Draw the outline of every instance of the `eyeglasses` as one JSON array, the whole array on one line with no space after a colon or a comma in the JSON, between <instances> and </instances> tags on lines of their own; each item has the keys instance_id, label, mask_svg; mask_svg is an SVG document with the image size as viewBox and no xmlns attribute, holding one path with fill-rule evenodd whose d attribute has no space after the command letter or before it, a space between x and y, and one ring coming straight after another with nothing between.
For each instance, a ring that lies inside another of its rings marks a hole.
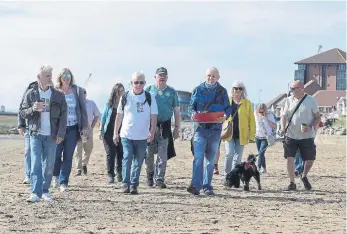
<instances>
[{"instance_id":1,"label":"eyeglasses","mask_svg":"<svg viewBox=\"0 0 347 234\"><path fill-rule=\"evenodd\" d=\"M244 89L241 87L233 87L233 89L237 91L238 90L242 91Z\"/></svg>"},{"instance_id":2,"label":"eyeglasses","mask_svg":"<svg viewBox=\"0 0 347 234\"><path fill-rule=\"evenodd\" d=\"M143 85L145 84L145 81L133 81L132 83L136 85L138 84Z\"/></svg>"},{"instance_id":3,"label":"eyeglasses","mask_svg":"<svg viewBox=\"0 0 347 234\"><path fill-rule=\"evenodd\" d=\"M61 76L63 79L67 79L71 78L71 74L64 74L66 73L62 74Z\"/></svg>"}]
</instances>

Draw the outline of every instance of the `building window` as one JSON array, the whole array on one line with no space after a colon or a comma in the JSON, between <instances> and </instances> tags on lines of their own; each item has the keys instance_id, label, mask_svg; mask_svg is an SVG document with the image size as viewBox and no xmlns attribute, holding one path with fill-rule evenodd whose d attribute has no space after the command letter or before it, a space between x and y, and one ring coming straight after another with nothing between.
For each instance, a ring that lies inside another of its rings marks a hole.
<instances>
[{"instance_id":1,"label":"building window","mask_svg":"<svg viewBox=\"0 0 347 234\"><path fill-rule=\"evenodd\" d=\"M306 68L306 64L299 64L298 66L298 70L305 70Z\"/></svg>"},{"instance_id":2,"label":"building window","mask_svg":"<svg viewBox=\"0 0 347 234\"><path fill-rule=\"evenodd\" d=\"M304 85L305 83L305 70L295 70L295 75L294 80L300 80Z\"/></svg>"},{"instance_id":3,"label":"building window","mask_svg":"<svg viewBox=\"0 0 347 234\"><path fill-rule=\"evenodd\" d=\"M337 66L337 70L336 85L336 90L346 90L346 64L340 64Z\"/></svg>"},{"instance_id":4,"label":"building window","mask_svg":"<svg viewBox=\"0 0 347 234\"><path fill-rule=\"evenodd\" d=\"M326 74L326 65L322 65L322 79L321 77L322 81L322 89L325 90L326 90L327 86L326 88L326 77L327 79Z\"/></svg>"},{"instance_id":5,"label":"building window","mask_svg":"<svg viewBox=\"0 0 347 234\"><path fill-rule=\"evenodd\" d=\"M344 64L339 64L338 67L338 71L346 71L346 65Z\"/></svg>"}]
</instances>

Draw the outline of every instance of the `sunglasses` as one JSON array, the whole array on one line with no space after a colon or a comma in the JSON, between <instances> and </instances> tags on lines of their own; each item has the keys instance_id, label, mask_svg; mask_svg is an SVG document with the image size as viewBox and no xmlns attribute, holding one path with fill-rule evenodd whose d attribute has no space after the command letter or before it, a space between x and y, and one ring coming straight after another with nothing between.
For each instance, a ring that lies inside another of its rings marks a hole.
<instances>
[{"instance_id":1,"label":"sunglasses","mask_svg":"<svg viewBox=\"0 0 347 234\"><path fill-rule=\"evenodd\" d=\"M263 114L265 113L262 111L258 113Z\"/></svg>"},{"instance_id":2,"label":"sunglasses","mask_svg":"<svg viewBox=\"0 0 347 234\"><path fill-rule=\"evenodd\" d=\"M233 89L237 91L237 90L242 91L244 89L241 87L233 87Z\"/></svg>"},{"instance_id":3,"label":"sunglasses","mask_svg":"<svg viewBox=\"0 0 347 234\"><path fill-rule=\"evenodd\" d=\"M133 81L132 83L136 85L138 84L143 85L145 84L145 81Z\"/></svg>"},{"instance_id":4,"label":"sunglasses","mask_svg":"<svg viewBox=\"0 0 347 234\"><path fill-rule=\"evenodd\" d=\"M66 73L62 74L61 76L63 79L67 79L71 78L71 74L64 74Z\"/></svg>"},{"instance_id":5,"label":"sunglasses","mask_svg":"<svg viewBox=\"0 0 347 234\"><path fill-rule=\"evenodd\" d=\"M293 91L297 89L299 89L299 87L291 87L290 90Z\"/></svg>"}]
</instances>

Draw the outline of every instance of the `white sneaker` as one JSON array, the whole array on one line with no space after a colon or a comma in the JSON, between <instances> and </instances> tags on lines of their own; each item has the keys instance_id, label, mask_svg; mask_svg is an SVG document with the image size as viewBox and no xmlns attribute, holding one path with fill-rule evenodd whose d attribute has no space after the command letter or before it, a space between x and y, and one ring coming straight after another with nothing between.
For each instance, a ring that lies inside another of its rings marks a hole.
<instances>
[{"instance_id":1,"label":"white sneaker","mask_svg":"<svg viewBox=\"0 0 347 234\"><path fill-rule=\"evenodd\" d=\"M35 194L32 193L28 199L27 198L27 202L40 202L40 198Z\"/></svg>"},{"instance_id":2,"label":"white sneaker","mask_svg":"<svg viewBox=\"0 0 347 234\"><path fill-rule=\"evenodd\" d=\"M60 191L62 192L66 192L68 189L67 185L63 184L61 185L60 186Z\"/></svg>"},{"instance_id":3,"label":"white sneaker","mask_svg":"<svg viewBox=\"0 0 347 234\"><path fill-rule=\"evenodd\" d=\"M44 199L46 201L52 201L53 200L49 193L43 193L42 195L42 199Z\"/></svg>"},{"instance_id":4,"label":"white sneaker","mask_svg":"<svg viewBox=\"0 0 347 234\"><path fill-rule=\"evenodd\" d=\"M26 177L23 181L22 183L25 184L30 184L30 182L29 178Z\"/></svg>"},{"instance_id":5,"label":"white sneaker","mask_svg":"<svg viewBox=\"0 0 347 234\"><path fill-rule=\"evenodd\" d=\"M59 188L59 180L58 176L53 176L53 183L52 184L53 188Z\"/></svg>"}]
</instances>

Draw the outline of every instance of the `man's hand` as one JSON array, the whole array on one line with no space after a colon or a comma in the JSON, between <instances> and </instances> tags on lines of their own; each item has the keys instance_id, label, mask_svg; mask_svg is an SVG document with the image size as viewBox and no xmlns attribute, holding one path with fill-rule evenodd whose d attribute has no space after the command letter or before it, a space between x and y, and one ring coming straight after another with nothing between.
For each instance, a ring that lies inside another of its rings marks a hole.
<instances>
[{"instance_id":1,"label":"man's hand","mask_svg":"<svg viewBox=\"0 0 347 234\"><path fill-rule=\"evenodd\" d=\"M179 130L180 130L178 126L177 125L174 129L173 133L173 137L174 139L178 139L179 137Z\"/></svg>"},{"instance_id":2,"label":"man's hand","mask_svg":"<svg viewBox=\"0 0 347 234\"><path fill-rule=\"evenodd\" d=\"M281 137L284 137L284 131L282 130L278 130L277 134Z\"/></svg>"},{"instance_id":3,"label":"man's hand","mask_svg":"<svg viewBox=\"0 0 347 234\"><path fill-rule=\"evenodd\" d=\"M147 136L147 141L148 143L152 142L154 138L154 134L149 133L148 138Z\"/></svg>"},{"instance_id":4,"label":"man's hand","mask_svg":"<svg viewBox=\"0 0 347 234\"><path fill-rule=\"evenodd\" d=\"M22 136L24 136L25 130L26 129L22 127L18 129L18 133Z\"/></svg>"},{"instance_id":5,"label":"man's hand","mask_svg":"<svg viewBox=\"0 0 347 234\"><path fill-rule=\"evenodd\" d=\"M40 112L42 112L44 105L42 102L35 102L33 106L33 111Z\"/></svg>"},{"instance_id":6,"label":"man's hand","mask_svg":"<svg viewBox=\"0 0 347 234\"><path fill-rule=\"evenodd\" d=\"M63 140L63 138L59 137L57 137L56 142L58 144L60 144Z\"/></svg>"},{"instance_id":7,"label":"man's hand","mask_svg":"<svg viewBox=\"0 0 347 234\"><path fill-rule=\"evenodd\" d=\"M113 138L113 141L115 145L118 145L119 141L119 135L117 134L115 134Z\"/></svg>"},{"instance_id":8,"label":"man's hand","mask_svg":"<svg viewBox=\"0 0 347 234\"><path fill-rule=\"evenodd\" d=\"M217 121L221 123L225 121L226 120L226 116L224 115L225 116L218 117Z\"/></svg>"}]
</instances>

